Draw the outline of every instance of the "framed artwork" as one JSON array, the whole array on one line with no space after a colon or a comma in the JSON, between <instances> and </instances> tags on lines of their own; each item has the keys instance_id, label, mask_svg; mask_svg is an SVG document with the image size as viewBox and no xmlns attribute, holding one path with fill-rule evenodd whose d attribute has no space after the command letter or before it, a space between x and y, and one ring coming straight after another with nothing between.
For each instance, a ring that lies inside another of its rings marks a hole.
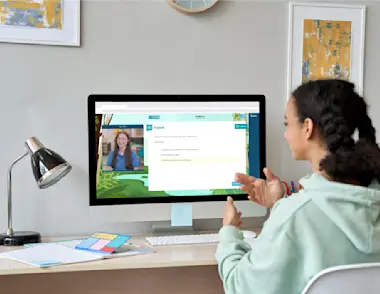
<instances>
[{"instance_id":1,"label":"framed artwork","mask_svg":"<svg viewBox=\"0 0 380 294\"><path fill-rule=\"evenodd\" d=\"M51 45L74 46L80 46L80 0L0 0L0 42L13 43L38 44Z\"/></svg>"},{"instance_id":2,"label":"framed artwork","mask_svg":"<svg viewBox=\"0 0 380 294\"><path fill-rule=\"evenodd\" d=\"M310 80L325 78L336 78L348 80L354 83L359 94L363 95L363 83L365 36L366 7L362 5L353 5L322 3L298 3L290 2L289 25L288 72L288 97L293 90L300 85Z\"/></svg>"}]
</instances>

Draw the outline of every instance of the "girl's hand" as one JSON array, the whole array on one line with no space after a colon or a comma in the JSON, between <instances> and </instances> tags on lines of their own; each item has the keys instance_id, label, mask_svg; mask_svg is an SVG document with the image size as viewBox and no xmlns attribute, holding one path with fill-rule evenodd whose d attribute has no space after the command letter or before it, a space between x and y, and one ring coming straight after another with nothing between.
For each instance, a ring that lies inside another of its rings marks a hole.
<instances>
[{"instance_id":1,"label":"girl's hand","mask_svg":"<svg viewBox=\"0 0 380 294\"><path fill-rule=\"evenodd\" d=\"M229 225L234 226L238 228L242 225L241 216L241 212L238 212L235 206L234 205L233 198L230 196L228 196L226 205L225 206L223 222L224 227Z\"/></svg>"},{"instance_id":2,"label":"girl's hand","mask_svg":"<svg viewBox=\"0 0 380 294\"><path fill-rule=\"evenodd\" d=\"M264 168L264 173L266 177L266 180L257 178L240 173L236 174L236 178L235 180L241 184L241 190L248 194L248 199L263 206L267 208L272 208L277 201L282 198L285 192L280 179L273 174L268 168Z\"/></svg>"}]
</instances>

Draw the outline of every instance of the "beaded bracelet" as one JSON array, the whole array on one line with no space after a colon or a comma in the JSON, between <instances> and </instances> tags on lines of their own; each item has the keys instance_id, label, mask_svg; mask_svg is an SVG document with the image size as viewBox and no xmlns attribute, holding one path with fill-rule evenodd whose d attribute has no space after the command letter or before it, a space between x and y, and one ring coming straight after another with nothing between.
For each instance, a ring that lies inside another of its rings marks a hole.
<instances>
[{"instance_id":1,"label":"beaded bracelet","mask_svg":"<svg viewBox=\"0 0 380 294\"><path fill-rule=\"evenodd\" d=\"M290 181L290 183L288 183L285 181L280 182L285 186L285 193L288 197L289 196L293 193L295 193L302 189L302 185L298 183L297 188L294 181Z\"/></svg>"}]
</instances>

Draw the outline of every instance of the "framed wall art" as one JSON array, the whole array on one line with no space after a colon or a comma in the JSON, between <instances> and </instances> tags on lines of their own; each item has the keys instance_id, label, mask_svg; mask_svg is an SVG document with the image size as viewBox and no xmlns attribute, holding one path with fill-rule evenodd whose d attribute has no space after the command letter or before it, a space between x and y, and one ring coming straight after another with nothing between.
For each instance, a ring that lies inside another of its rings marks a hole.
<instances>
[{"instance_id":1,"label":"framed wall art","mask_svg":"<svg viewBox=\"0 0 380 294\"><path fill-rule=\"evenodd\" d=\"M75 46L80 46L80 0L0 0L0 42L13 43L39 44L50 45Z\"/></svg>"},{"instance_id":2,"label":"framed wall art","mask_svg":"<svg viewBox=\"0 0 380 294\"><path fill-rule=\"evenodd\" d=\"M291 2L289 8L289 26L288 67L288 96L298 86L310 80L325 78L336 78L348 80L354 83L359 94L363 95L363 82L365 39L366 7L362 5L353 5L322 3L299 3Z\"/></svg>"}]
</instances>

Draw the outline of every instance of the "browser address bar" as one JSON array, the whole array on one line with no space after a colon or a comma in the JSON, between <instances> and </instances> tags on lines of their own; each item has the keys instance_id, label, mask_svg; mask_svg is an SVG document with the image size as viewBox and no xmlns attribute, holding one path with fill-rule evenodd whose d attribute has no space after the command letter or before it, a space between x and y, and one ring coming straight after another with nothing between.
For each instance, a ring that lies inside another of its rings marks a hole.
<instances>
[{"instance_id":1,"label":"browser address bar","mask_svg":"<svg viewBox=\"0 0 380 294\"><path fill-rule=\"evenodd\" d=\"M152 108L142 107L129 107L122 105L115 106L115 105L106 106L107 105L96 108L98 109L110 111L108 110L122 110L135 111L135 110L139 111L143 111L170 110L203 110L207 109L216 110L224 110L229 111L239 109L239 110L244 109L260 109L256 106L248 107L203 107L205 106L199 107L156 107Z\"/></svg>"},{"instance_id":2,"label":"browser address bar","mask_svg":"<svg viewBox=\"0 0 380 294\"><path fill-rule=\"evenodd\" d=\"M257 113L260 111L258 107L252 107L250 108L246 107L244 108L185 108L187 109L181 108L170 108L172 109L165 108L159 109L161 108L155 108L149 109L145 108L139 109L106 109L97 108L96 113L100 114L104 113L105 114L126 113L147 114L158 113L156 114L163 113L213 113L217 112L222 113L229 113L233 112L240 113L244 113L248 112Z\"/></svg>"}]
</instances>

